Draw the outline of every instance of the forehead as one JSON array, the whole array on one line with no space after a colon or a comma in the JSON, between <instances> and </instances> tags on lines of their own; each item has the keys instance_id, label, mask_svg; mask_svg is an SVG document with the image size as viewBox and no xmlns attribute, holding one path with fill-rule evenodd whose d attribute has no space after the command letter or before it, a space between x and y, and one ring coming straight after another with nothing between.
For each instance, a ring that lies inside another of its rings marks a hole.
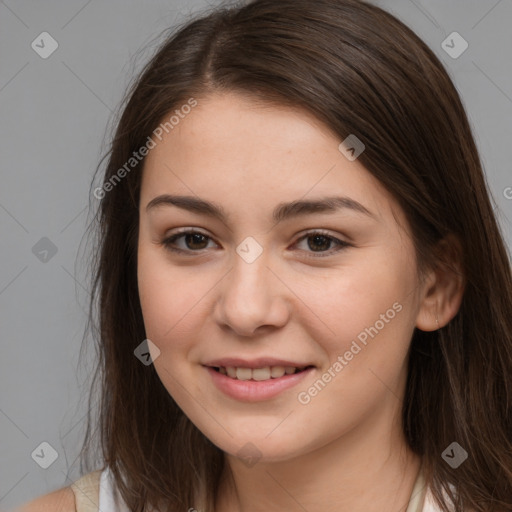
<instances>
[{"instance_id":1,"label":"forehead","mask_svg":"<svg viewBox=\"0 0 512 512\"><path fill-rule=\"evenodd\" d=\"M147 154L143 172L141 202L145 206L154 196L165 193L176 193L201 196L221 204L228 203L234 207L238 204L241 208L248 203L269 209L279 202L309 196L342 194L366 205L379 215L392 214L390 208L397 207L389 193L364 167L358 160L350 161L337 149L342 139L307 111L263 102L240 94L224 93L197 99L197 105L187 113L173 119L174 124L165 126L159 140L153 137L157 145ZM164 117L163 122L170 118L170 114Z\"/></svg>"}]
</instances>

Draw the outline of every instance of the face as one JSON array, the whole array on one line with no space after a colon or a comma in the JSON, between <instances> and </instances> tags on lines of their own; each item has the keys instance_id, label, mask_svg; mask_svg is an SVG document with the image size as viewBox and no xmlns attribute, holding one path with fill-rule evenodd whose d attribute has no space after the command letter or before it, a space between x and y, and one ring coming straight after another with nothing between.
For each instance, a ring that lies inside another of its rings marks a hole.
<instances>
[{"instance_id":1,"label":"face","mask_svg":"<svg viewBox=\"0 0 512 512\"><path fill-rule=\"evenodd\" d=\"M405 383L407 353L417 318L421 294L412 242L404 214L390 195L357 159L351 162L338 148L342 140L306 112L257 103L246 96L231 93L198 99L198 104L169 131L147 156L142 178L138 256L138 285L147 338L157 347L153 364L163 384L190 420L215 444L229 454L245 456L253 449L262 460L281 461L310 453L334 441L395 417ZM313 204L331 198L327 204Z\"/></svg>"}]
</instances>

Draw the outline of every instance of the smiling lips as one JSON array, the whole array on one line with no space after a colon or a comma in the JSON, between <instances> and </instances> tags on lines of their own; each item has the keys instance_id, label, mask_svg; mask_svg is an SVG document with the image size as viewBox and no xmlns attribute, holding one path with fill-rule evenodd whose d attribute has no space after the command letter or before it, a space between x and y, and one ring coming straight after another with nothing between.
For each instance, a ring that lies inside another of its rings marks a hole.
<instances>
[{"instance_id":1,"label":"smiling lips","mask_svg":"<svg viewBox=\"0 0 512 512\"><path fill-rule=\"evenodd\" d=\"M262 358L252 361L248 361L237 358L226 358L208 362L204 365L217 388L225 394L238 400L253 402L272 398L285 390L294 386L313 370L314 366L298 362L288 361L271 358Z\"/></svg>"},{"instance_id":2,"label":"smiling lips","mask_svg":"<svg viewBox=\"0 0 512 512\"><path fill-rule=\"evenodd\" d=\"M235 367L231 366L226 367L223 366L214 368L220 373L234 379L243 380L248 380L261 381L283 377L285 374L288 375L303 371L306 367L299 368L291 366L268 366L260 368Z\"/></svg>"},{"instance_id":3,"label":"smiling lips","mask_svg":"<svg viewBox=\"0 0 512 512\"><path fill-rule=\"evenodd\" d=\"M206 363L205 366L212 368L221 374L226 375L232 379L243 380L265 381L265 380L281 378L285 375L291 375L300 372L313 365L271 358L259 358L251 361L247 361L239 358L225 358Z\"/></svg>"}]
</instances>

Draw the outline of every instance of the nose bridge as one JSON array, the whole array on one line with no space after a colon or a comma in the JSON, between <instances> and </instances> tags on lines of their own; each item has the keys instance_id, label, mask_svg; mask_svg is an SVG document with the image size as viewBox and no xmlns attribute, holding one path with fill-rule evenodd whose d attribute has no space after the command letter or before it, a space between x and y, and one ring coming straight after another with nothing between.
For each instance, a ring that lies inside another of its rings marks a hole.
<instances>
[{"instance_id":1,"label":"nose bridge","mask_svg":"<svg viewBox=\"0 0 512 512\"><path fill-rule=\"evenodd\" d=\"M259 327L265 325L283 325L287 317L286 301L282 294L284 290L269 268L271 264L271 254L258 243L257 247L253 240L246 239L236 248L236 252L233 256L233 265L232 269L223 285L216 307L218 322L226 324L239 334L244 335L250 335Z\"/></svg>"},{"instance_id":2,"label":"nose bridge","mask_svg":"<svg viewBox=\"0 0 512 512\"><path fill-rule=\"evenodd\" d=\"M243 241L238 247L233 259L233 266L231 278L228 280L227 293L227 297L239 301L245 297L250 300L242 301L242 305L250 302L252 309L260 308L269 300L273 290L268 278L271 273L268 268L269 264L269 251L263 249L260 254L255 256L255 248Z\"/></svg>"},{"instance_id":3,"label":"nose bridge","mask_svg":"<svg viewBox=\"0 0 512 512\"><path fill-rule=\"evenodd\" d=\"M270 263L271 255L268 247L264 247L268 240L259 236L259 241L252 236L246 236L235 248L235 252L233 255L233 264L232 279L235 286L241 285L241 287L246 289L248 293L254 293L258 291L258 284L262 284L266 279L266 275L270 272L268 268Z\"/></svg>"}]
</instances>

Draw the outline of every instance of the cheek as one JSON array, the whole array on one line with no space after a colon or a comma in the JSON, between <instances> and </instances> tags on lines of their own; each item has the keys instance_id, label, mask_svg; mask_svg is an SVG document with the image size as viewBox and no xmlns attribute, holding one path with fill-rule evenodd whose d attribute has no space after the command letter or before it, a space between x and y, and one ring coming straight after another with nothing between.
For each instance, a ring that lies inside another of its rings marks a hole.
<instances>
[{"instance_id":1,"label":"cheek","mask_svg":"<svg viewBox=\"0 0 512 512\"><path fill-rule=\"evenodd\" d=\"M384 407L392 407L400 391L408 349L413 331L410 276L388 267L388 272L372 271L370 267L332 281L329 287L322 294L317 287L316 303L310 294L312 301L309 305L313 311L318 311L322 320L329 328L322 327L314 334L318 336L315 340L321 346L326 357L325 364L314 379L300 387L297 399L303 409L305 425L313 429L322 423L328 435L334 435L355 425L365 416Z\"/></svg>"},{"instance_id":2,"label":"cheek","mask_svg":"<svg viewBox=\"0 0 512 512\"><path fill-rule=\"evenodd\" d=\"M161 249L147 248L140 248L138 256L138 287L141 306L147 337L155 343L161 350L165 350L169 344L169 340L173 340L173 347L180 346L180 340L186 340L185 334L191 330L191 325L194 321L194 307L207 290L206 285L199 282L188 269L173 268L162 255Z\"/></svg>"},{"instance_id":3,"label":"cheek","mask_svg":"<svg viewBox=\"0 0 512 512\"><path fill-rule=\"evenodd\" d=\"M315 323L318 327L315 334L322 342L331 359L336 355L341 354L350 349L353 340L382 340L387 339L386 343L402 345L407 344L411 333L410 329L412 306L412 301L415 296L412 292L415 288L414 269L403 260L406 253L386 254L382 251L375 251L374 255L367 253L364 260L352 266L338 269L321 282L313 277L301 283L302 291L297 294L304 298L305 305L317 315Z\"/></svg>"}]
</instances>

